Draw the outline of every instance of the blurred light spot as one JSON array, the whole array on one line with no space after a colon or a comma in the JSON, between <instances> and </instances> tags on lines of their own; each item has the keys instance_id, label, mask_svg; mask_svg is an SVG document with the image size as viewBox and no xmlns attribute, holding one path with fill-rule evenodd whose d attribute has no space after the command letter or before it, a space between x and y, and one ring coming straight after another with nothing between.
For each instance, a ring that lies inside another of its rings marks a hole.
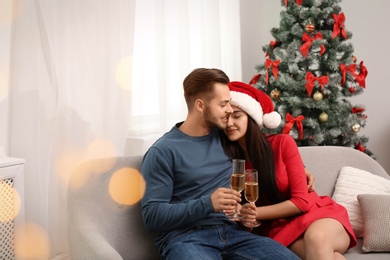
<instances>
[{"instance_id":1,"label":"blurred light spot","mask_svg":"<svg viewBox=\"0 0 390 260\"><path fill-rule=\"evenodd\" d=\"M16 228L15 233L15 253L17 259L34 259L38 260L45 259L49 259L49 242L47 234L39 225L32 223L27 223L23 225Z\"/></svg>"},{"instance_id":2,"label":"blurred light spot","mask_svg":"<svg viewBox=\"0 0 390 260\"><path fill-rule=\"evenodd\" d=\"M139 171L133 168L122 168L115 172L112 176L110 180L109 187L109 193L113 200L119 204L128 205L132 205L140 201L144 194L146 185L144 180L142 176Z\"/></svg>"},{"instance_id":3,"label":"blurred light spot","mask_svg":"<svg viewBox=\"0 0 390 260\"><path fill-rule=\"evenodd\" d=\"M86 151L87 155L86 157L91 158L96 158L109 157L114 155L115 154L115 150L113 145L110 141L102 139L97 139L95 140L89 144Z\"/></svg>"},{"instance_id":4,"label":"blurred light spot","mask_svg":"<svg viewBox=\"0 0 390 260\"><path fill-rule=\"evenodd\" d=\"M0 102L6 98L7 98L8 94L8 88L4 74L0 69Z\"/></svg>"},{"instance_id":5,"label":"blurred light spot","mask_svg":"<svg viewBox=\"0 0 390 260\"><path fill-rule=\"evenodd\" d=\"M69 185L75 188L79 188L85 184L92 173L103 173L109 171L116 163L115 150L112 143L103 139L96 139L83 148L71 147L68 153L60 158L59 159L56 166L58 175L63 183L67 183L70 176L73 172L77 171L69 181ZM100 160L93 161L89 161L98 158ZM105 158L101 160L100 158Z\"/></svg>"},{"instance_id":6,"label":"blurred light spot","mask_svg":"<svg viewBox=\"0 0 390 260\"><path fill-rule=\"evenodd\" d=\"M119 62L116 69L115 79L119 86L126 90L131 90L132 80L132 56L127 56L122 59Z\"/></svg>"},{"instance_id":7,"label":"blurred light spot","mask_svg":"<svg viewBox=\"0 0 390 260\"><path fill-rule=\"evenodd\" d=\"M61 182L66 183L70 175L74 172L78 165L80 165L84 160L85 162L85 154L80 151L75 151L72 153L70 153L63 156L59 159L56 165L57 171L58 176ZM79 180L74 180L72 184L75 185L82 185L82 184L85 180L85 176L81 176L80 175Z\"/></svg>"},{"instance_id":8,"label":"blurred light spot","mask_svg":"<svg viewBox=\"0 0 390 260\"><path fill-rule=\"evenodd\" d=\"M14 4L15 1L11 0L0 0L0 27L10 25L10 23L16 20L16 18L22 16L26 9L26 1L17 1L17 4Z\"/></svg>"},{"instance_id":9,"label":"blurred light spot","mask_svg":"<svg viewBox=\"0 0 390 260\"><path fill-rule=\"evenodd\" d=\"M12 220L18 215L20 211L21 201L20 197L17 191L9 184L4 180L0 180L0 222L7 222Z\"/></svg>"}]
</instances>

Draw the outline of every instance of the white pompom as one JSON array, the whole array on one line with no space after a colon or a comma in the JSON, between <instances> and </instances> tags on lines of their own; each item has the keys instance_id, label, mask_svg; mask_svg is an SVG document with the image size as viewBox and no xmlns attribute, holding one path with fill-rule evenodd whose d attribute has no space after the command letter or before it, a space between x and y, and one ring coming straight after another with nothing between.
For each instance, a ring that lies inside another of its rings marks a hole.
<instances>
[{"instance_id":1,"label":"white pompom","mask_svg":"<svg viewBox=\"0 0 390 260\"><path fill-rule=\"evenodd\" d=\"M280 124L281 122L281 118L280 114L275 111L272 112L267 114L264 114L263 117L263 125L268 128L271 129L277 128Z\"/></svg>"}]
</instances>

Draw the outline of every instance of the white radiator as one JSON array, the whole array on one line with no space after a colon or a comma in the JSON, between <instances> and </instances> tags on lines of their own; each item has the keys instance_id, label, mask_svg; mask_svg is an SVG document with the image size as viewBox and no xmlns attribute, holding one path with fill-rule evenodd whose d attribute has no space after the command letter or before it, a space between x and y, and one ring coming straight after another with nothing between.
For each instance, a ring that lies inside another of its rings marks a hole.
<instances>
[{"instance_id":1,"label":"white radiator","mask_svg":"<svg viewBox=\"0 0 390 260\"><path fill-rule=\"evenodd\" d=\"M0 260L12 260L16 259L15 250L15 243L22 240L16 237L15 229L24 224L24 175L24 160L22 159L7 157L0 157Z\"/></svg>"}]
</instances>

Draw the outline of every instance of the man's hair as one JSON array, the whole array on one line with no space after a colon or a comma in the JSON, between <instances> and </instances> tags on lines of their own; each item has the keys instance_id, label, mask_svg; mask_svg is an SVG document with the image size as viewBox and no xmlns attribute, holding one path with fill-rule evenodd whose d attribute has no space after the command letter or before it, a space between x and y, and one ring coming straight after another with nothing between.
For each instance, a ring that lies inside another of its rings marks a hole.
<instances>
[{"instance_id":1,"label":"man's hair","mask_svg":"<svg viewBox=\"0 0 390 260\"><path fill-rule=\"evenodd\" d=\"M210 99L213 95L214 88L214 84L217 83L228 84L230 81L227 75L221 70L213 68L209 69L205 68L199 68L194 70L184 79L183 83L184 95L188 108L191 108L195 100L203 96L207 99Z\"/></svg>"}]
</instances>

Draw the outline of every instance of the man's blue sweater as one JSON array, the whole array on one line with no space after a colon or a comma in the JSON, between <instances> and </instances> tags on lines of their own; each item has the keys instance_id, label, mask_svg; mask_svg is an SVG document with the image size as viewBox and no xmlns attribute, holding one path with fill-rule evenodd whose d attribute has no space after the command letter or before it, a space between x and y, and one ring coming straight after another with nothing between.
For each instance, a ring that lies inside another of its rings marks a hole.
<instances>
[{"instance_id":1,"label":"man's blue sweater","mask_svg":"<svg viewBox=\"0 0 390 260\"><path fill-rule=\"evenodd\" d=\"M229 183L231 171L231 162L225 154L221 145L217 130L213 128L207 136L195 137L188 136L178 129L178 124L153 144L144 157L141 170L146 182L146 191L142 201L142 210L143 220L147 229L151 232L156 232L160 233L156 240L156 244L160 248L176 236L196 226L223 224L230 222L222 212L214 212L210 196L218 187L229 187Z\"/></svg>"}]
</instances>

